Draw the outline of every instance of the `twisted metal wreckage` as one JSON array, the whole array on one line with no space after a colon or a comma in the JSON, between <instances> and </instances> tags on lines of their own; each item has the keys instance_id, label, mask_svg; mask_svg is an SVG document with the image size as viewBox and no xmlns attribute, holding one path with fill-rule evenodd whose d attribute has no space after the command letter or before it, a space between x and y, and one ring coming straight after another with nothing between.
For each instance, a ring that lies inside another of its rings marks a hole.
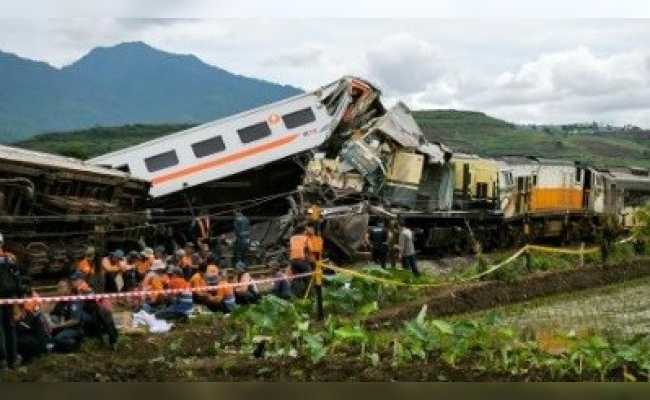
<instances>
[{"instance_id":1,"label":"twisted metal wreckage","mask_svg":"<svg viewBox=\"0 0 650 400\"><path fill-rule=\"evenodd\" d=\"M450 205L451 199L439 194L438 185L449 185L450 169L443 167L450 159L451 151L443 146L427 142L407 107L400 102L388 111L380 101L380 91L373 85L359 78L346 76L319 89L138 145L94 158L91 163L128 171L136 177L153 182L150 192L155 206L170 207L184 204L213 205L212 213L218 204L288 192L292 192L288 214L255 224L250 228L254 254L281 254L293 226L305 215L310 203L321 203L325 239L347 256L353 256L367 227L370 215L391 214L390 209L382 209L381 204L414 208L420 196L437 205ZM256 215L282 215L283 205L271 201L255 208Z\"/></svg>"}]
</instances>

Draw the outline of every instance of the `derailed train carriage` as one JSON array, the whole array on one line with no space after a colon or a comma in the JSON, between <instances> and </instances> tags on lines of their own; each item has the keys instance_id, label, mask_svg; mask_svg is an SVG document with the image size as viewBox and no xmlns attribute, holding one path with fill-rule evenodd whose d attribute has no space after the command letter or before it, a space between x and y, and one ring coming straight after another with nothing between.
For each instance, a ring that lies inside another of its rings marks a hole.
<instances>
[{"instance_id":1,"label":"derailed train carriage","mask_svg":"<svg viewBox=\"0 0 650 400\"><path fill-rule=\"evenodd\" d=\"M147 219L146 206L149 183L119 171L102 168L75 159L0 145L0 228L5 240L4 248L15 254L29 275L64 272L74 260L83 254L87 246L96 246L99 253L107 241L124 242L137 240Z\"/></svg>"}]
</instances>

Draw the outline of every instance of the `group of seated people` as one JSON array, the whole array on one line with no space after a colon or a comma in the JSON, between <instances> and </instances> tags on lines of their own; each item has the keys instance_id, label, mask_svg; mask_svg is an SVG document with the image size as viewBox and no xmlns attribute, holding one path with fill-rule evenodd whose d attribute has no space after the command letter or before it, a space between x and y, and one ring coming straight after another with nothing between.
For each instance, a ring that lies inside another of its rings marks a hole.
<instances>
[{"instance_id":1,"label":"group of seated people","mask_svg":"<svg viewBox=\"0 0 650 400\"><path fill-rule=\"evenodd\" d=\"M185 248L176 250L169 256L162 245L154 249L147 247L140 252L132 252L127 255L120 249L116 249L101 259L99 272L92 267L94 256L91 250L77 264L76 271L91 286L107 292L144 291L143 296L133 297L139 301L132 305L133 309L142 309L164 319L187 319L195 304L202 305L211 311L229 313L239 304L249 304L257 302L261 295L258 286L249 273L245 262L237 261L232 269L223 268L225 261L212 253L207 244L201 244L195 253L193 243L187 243ZM292 297L290 272L271 262L270 266L276 279L270 292L279 297L287 299Z\"/></svg>"},{"instance_id":2,"label":"group of seated people","mask_svg":"<svg viewBox=\"0 0 650 400\"><path fill-rule=\"evenodd\" d=\"M93 337L98 339L112 350L116 350L117 346L118 332L113 318L111 309L104 301L96 299L62 300L57 302L52 306L48 303L40 304L37 292L32 292L32 298L24 304L21 309L16 309L16 322L15 326L16 342L16 350L23 362L28 361L36 357L53 351L58 352L72 352L78 350L85 338ZM91 294L91 290L80 274L75 273L68 279L60 280L57 285L57 295L64 296ZM44 308L50 309L47 313Z\"/></svg>"},{"instance_id":3,"label":"group of seated people","mask_svg":"<svg viewBox=\"0 0 650 400\"><path fill-rule=\"evenodd\" d=\"M138 295L125 296L126 301L120 303L133 312L143 310L161 319L172 320L187 320L195 305L201 305L213 312L229 313L239 305L256 303L262 296L256 282L252 278L245 263L240 261L235 264L232 279L228 275L228 269L219 267L217 258L205 246L197 252L188 254L190 245L167 256L163 247L151 248L125 256L122 250L116 249L101 259L100 268L93 268L94 254L92 248L76 263L75 270L69 278L60 280L57 285L57 296L64 296L119 292L144 292ZM16 316L16 340L18 351L24 361L52 351L59 352L73 352L79 349L85 338L92 337L98 338L111 349L116 349L118 333L112 313L114 305L112 301L106 298L62 300L54 304L44 303L38 299L38 293L32 292L32 299L25 303ZM267 292L288 300L293 297L290 269L281 267L278 263L271 262L269 266L275 279Z\"/></svg>"}]
</instances>

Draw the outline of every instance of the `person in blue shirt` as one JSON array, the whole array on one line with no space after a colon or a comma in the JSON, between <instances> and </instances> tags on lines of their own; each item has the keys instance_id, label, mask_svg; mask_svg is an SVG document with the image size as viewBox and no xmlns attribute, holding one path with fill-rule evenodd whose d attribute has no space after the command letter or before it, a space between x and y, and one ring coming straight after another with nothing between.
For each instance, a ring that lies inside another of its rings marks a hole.
<instances>
[{"instance_id":1,"label":"person in blue shirt","mask_svg":"<svg viewBox=\"0 0 650 400\"><path fill-rule=\"evenodd\" d=\"M248 218L243 215L241 211L235 211L234 228L235 235L234 252L233 266L238 262L242 262L246 263L247 254L250 247L250 223Z\"/></svg>"}]
</instances>

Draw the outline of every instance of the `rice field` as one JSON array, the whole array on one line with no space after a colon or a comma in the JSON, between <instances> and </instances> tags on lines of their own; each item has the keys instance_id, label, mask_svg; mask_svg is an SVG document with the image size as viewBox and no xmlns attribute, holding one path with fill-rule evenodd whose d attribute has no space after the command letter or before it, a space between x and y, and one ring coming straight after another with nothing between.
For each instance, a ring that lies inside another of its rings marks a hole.
<instances>
[{"instance_id":1,"label":"rice field","mask_svg":"<svg viewBox=\"0 0 650 400\"><path fill-rule=\"evenodd\" d=\"M533 333L537 335L552 332L557 334L593 332L629 338L637 334L650 334L650 278L646 278L604 287L575 292L498 307L494 309L500 317L502 324L519 327L522 331ZM471 316L481 316L494 311L484 311Z\"/></svg>"}]
</instances>

